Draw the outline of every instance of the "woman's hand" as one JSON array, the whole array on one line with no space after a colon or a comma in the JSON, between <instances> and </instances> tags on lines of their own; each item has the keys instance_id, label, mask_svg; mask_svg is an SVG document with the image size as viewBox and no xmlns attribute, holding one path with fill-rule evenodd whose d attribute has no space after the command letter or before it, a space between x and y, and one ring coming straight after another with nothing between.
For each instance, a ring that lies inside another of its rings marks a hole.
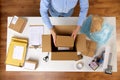
<instances>
[{"instance_id":1,"label":"woman's hand","mask_svg":"<svg viewBox=\"0 0 120 80\"><path fill-rule=\"evenodd\" d=\"M56 34L53 28L51 29L50 30L50 31L52 35L54 44L56 47Z\"/></svg>"},{"instance_id":2,"label":"woman's hand","mask_svg":"<svg viewBox=\"0 0 120 80\"><path fill-rule=\"evenodd\" d=\"M71 36L75 39L73 40L75 40L77 34L80 30L80 26L77 26L75 30L73 32Z\"/></svg>"}]
</instances>

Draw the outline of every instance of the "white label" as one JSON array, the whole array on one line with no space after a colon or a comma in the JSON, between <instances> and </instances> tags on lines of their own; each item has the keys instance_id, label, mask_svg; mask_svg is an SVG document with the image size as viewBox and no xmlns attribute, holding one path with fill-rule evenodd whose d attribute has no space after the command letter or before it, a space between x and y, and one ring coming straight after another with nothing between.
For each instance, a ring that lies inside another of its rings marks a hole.
<instances>
[{"instance_id":1,"label":"white label","mask_svg":"<svg viewBox=\"0 0 120 80\"><path fill-rule=\"evenodd\" d=\"M36 64L32 63L26 61L24 65L24 68L32 70L36 69L35 68Z\"/></svg>"},{"instance_id":2,"label":"white label","mask_svg":"<svg viewBox=\"0 0 120 80\"><path fill-rule=\"evenodd\" d=\"M16 24L16 23L18 19L17 15L16 17L15 15L12 20L12 24Z\"/></svg>"},{"instance_id":3,"label":"white label","mask_svg":"<svg viewBox=\"0 0 120 80\"><path fill-rule=\"evenodd\" d=\"M70 48L68 47L58 47L58 50L70 50Z\"/></svg>"},{"instance_id":4,"label":"white label","mask_svg":"<svg viewBox=\"0 0 120 80\"><path fill-rule=\"evenodd\" d=\"M13 57L13 59L22 60L24 49L24 47L20 46L14 46Z\"/></svg>"}]
</instances>

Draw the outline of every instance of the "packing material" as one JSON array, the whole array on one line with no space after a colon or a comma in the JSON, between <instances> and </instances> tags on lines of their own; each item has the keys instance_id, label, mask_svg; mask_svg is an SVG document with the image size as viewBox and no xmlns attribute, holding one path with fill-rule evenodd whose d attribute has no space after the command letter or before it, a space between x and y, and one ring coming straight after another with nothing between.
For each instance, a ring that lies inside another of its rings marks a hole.
<instances>
[{"instance_id":1,"label":"packing material","mask_svg":"<svg viewBox=\"0 0 120 80\"><path fill-rule=\"evenodd\" d=\"M15 38L13 37L9 46L6 60L6 64L8 64L21 67L22 66L23 66L26 54L27 43L27 39Z\"/></svg>"}]
</instances>

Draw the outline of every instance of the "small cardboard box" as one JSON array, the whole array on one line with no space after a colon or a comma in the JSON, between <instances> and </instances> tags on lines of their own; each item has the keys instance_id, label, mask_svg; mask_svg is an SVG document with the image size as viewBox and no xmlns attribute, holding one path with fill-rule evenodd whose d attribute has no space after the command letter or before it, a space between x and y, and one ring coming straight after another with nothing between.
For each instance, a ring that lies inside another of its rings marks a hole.
<instances>
[{"instance_id":1,"label":"small cardboard box","mask_svg":"<svg viewBox=\"0 0 120 80\"><path fill-rule=\"evenodd\" d=\"M15 38L13 37L9 46L6 60L6 64L8 64L21 67L22 66L23 66L26 55L27 41L27 39Z\"/></svg>"},{"instance_id":2,"label":"small cardboard box","mask_svg":"<svg viewBox=\"0 0 120 80\"><path fill-rule=\"evenodd\" d=\"M25 18L14 16L12 19L10 24L9 27L10 28L20 33L22 33L24 29L27 22L27 19Z\"/></svg>"},{"instance_id":3,"label":"small cardboard box","mask_svg":"<svg viewBox=\"0 0 120 80\"><path fill-rule=\"evenodd\" d=\"M65 36L57 35L56 38L56 47L73 47L74 45L74 38L70 36Z\"/></svg>"},{"instance_id":4,"label":"small cardboard box","mask_svg":"<svg viewBox=\"0 0 120 80\"><path fill-rule=\"evenodd\" d=\"M35 70L37 68L38 62L37 60L26 60L24 64L24 68L26 69Z\"/></svg>"},{"instance_id":5,"label":"small cardboard box","mask_svg":"<svg viewBox=\"0 0 120 80\"><path fill-rule=\"evenodd\" d=\"M84 51L85 50L86 52L86 46L85 48L86 43L86 37L84 34L78 34L77 36L77 40L74 41L76 42L74 42L72 38L72 44L73 46L73 41L74 43L73 49L71 50L61 50L59 51L57 47L56 48L53 42L53 39L51 35L43 35L42 38L42 51L45 52L51 52L52 53L51 56L51 60L79 60L79 56L77 55L77 51ZM74 25L70 26L56 26L54 27L57 34L58 35L71 35L73 31L76 27L77 26L72 26ZM59 45L64 44L62 46L67 43L70 43L71 45L71 41L65 39L66 41L57 40L60 41L59 44ZM79 42L79 40L80 38L85 38L85 39L83 39L84 41ZM62 37L63 39L63 36Z\"/></svg>"}]
</instances>

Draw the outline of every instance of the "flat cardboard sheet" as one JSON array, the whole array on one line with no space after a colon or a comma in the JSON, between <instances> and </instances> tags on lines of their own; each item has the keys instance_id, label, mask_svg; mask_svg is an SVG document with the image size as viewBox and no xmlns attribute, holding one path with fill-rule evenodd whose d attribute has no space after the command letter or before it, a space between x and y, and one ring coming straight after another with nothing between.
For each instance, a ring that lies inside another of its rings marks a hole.
<instances>
[{"instance_id":1,"label":"flat cardboard sheet","mask_svg":"<svg viewBox=\"0 0 120 80\"><path fill-rule=\"evenodd\" d=\"M78 52L52 52L51 59L52 60L78 60L79 59L77 53Z\"/></svg>"},{"instance_id":2,"label":"flat cardboard sheet","mask_svg":"<svg viewBox=\"0 0 120 80\"><path fill-rule=\"evenodd\" d=\"M79 34L78 36L77 34L76 43L76 47L77 51L82 52L86 51L87 50L86 43L86 35L84 34Z\"/></svg>"},{"instance_id":3,"label":"flat cardboard sheet","mask_svg":"<svg viewBox=\"0 0 120 80\"><path fill-rule=\"evenodd\" d=\"M51 52L52 50L52 48L51 41L52 43L51 39L51 35L42 35L42 52Z\"/></svg>"},{"instance_id":4,"label":"flat cardboard sheet","mask_svg":"<svg viewBox=\"0 0 120 80\"><path fill-rule=\"evenodd\" d=\"M74 45L74 38L70 36L63 36L57 35L56 38L56 47L73 47Z\"/></svg>"}]
</instances>

